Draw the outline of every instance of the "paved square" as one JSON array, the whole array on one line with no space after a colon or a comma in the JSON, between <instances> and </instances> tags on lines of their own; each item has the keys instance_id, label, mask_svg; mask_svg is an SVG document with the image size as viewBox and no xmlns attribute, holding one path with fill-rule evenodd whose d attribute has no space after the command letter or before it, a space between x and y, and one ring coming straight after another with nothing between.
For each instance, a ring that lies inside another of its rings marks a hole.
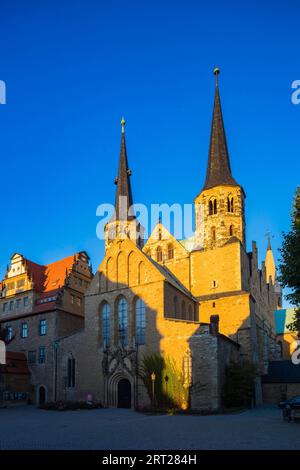
<instances>
[{"instance_id":1,"label":"paved square","mask_svg":"<svg viewBox=\"0 0 300 470\"><path fill-rule=\"evenodd\" d=\"M196 416L170 416L164 415L150 416L123 409L107 409L88 411L73 411L61 412L40 410L29 406L9 409L0 409L0 449L67 449L109 450L124 449L165 449L300 449L300 422L288 423L282 420L280 410L276 408L263 408L230 415Z\"/></svg>"}]
</instances>

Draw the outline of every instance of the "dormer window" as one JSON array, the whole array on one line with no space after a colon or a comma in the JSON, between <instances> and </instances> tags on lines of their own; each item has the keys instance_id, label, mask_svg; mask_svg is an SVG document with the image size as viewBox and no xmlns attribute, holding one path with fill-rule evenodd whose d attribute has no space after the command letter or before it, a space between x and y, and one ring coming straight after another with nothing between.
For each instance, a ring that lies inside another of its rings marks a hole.
<instances>
[{"instance_id":1,"label":"dormer window","mask_svg":"<svg viewBox=\"0 0 300 470\"><path fill-rule=\"evenodd\" d=\"M162 262L163 255L162 254L162 249L159 245L159 247L157 247L156 254L156 258L157 262Z\"/></svg>"},{"instance_id":2,"label":"dormer window","mask_svg":"<svg viewBox=\"0 0 300 470\"><path fill-rule=\"evenodd\" d=\"M174 249L172 244L169 244L168 247L168 259L173 259L174 257Z\"/></svg>"}]
</instances>

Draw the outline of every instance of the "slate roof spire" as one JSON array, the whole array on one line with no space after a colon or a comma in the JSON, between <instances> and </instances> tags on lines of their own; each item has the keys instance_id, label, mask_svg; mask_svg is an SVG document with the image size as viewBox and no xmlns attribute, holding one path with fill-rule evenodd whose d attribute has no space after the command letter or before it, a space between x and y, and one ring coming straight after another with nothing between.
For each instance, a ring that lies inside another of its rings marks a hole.
<instances>
[{"instance_id":1,"label":"slate roof spire","mask_svg":"<svg viewBox=\"0 0 300 470\"><path fill-rule=\"evenodd\" d=\"M203 189L209 189L215 186L222 185L232 185L236 186L238 185L232 176L224 126L221 105L219 91L218 76L220 72L219 68L217 66L213 71L216 77L215 88L215 96L211 130L209 152L206 177L205 183Z\"/></svg>"},{"instance_id":2,"label":"slate roof spire","mask_svg":"<svg viewBox=\"0 0 300 470\"><path fill-rule=\"evenodd\" d=\"M121 144L119 160L118 175L115 181L116 186L117 184L115 205L116 213L116 220L125 220L134 218L134 215L128 216L128 211L130 207L133 203L130 179L132 172L128 167L128 163L126 147L125 134L125 124L126 124L124 116L121 121L121 126L122 130L121 137Z\"/></svg>"}]
</instances>

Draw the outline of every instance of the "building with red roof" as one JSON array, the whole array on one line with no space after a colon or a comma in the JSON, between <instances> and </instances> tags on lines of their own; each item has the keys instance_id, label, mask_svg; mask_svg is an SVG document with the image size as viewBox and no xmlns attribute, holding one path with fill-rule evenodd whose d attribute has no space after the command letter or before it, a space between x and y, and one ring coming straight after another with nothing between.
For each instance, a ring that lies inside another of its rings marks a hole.
<instances>
[{"instance_id":1,"label":"building with red roof","mask_svg":"<svg viewBox=\"0 0 300 470\"><path fill-rule=\"evenodd\" d=\"M82 329L84 325L84 296L93 276L88 255L83 251L46 265L42 265L29 260L21 254L15 252L12 256L4 278L1 283L0 316L0 326L7 329L7 343L8 357L13 354L17 355L22 353L22 358L14 356L14 362L20 370L23 363L23 370L28 369L31 386L30 397L32 401L37 403L47 400L55 400L57 391L55 378L56 374L58 352L55 348L57 338L73 333ZM8 363L3 371L7 377L12 370ZM22 393L16 389L15 393ZM13 396L11 391L9 396Z\"/></svg>"}]
</instances>

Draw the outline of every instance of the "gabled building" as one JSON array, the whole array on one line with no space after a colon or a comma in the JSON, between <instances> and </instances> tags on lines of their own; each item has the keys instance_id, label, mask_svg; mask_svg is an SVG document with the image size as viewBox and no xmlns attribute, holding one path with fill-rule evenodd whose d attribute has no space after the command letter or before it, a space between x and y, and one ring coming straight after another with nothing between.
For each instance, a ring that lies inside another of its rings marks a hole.
<instances>
[{"instance_id":1,"label":"gabled building","mask_svg":"<svg viewBox=\"0 0 300 470\"><path fill-rule=\"evenodd\" d=\"M23 353L27 359L31 375L31 381L32 387L31 400L35 402L55 399L57 392L56 382L57 366L55 344L56 338L63 336L82 329L84 325L84 295L92 279L92 274L88 255L84 252L80 252L48 265L40 265L29 260L21 254L15 253L12 257L5 276L2 282L2 292L0 302L0 325L8 330L8 339L7 351Z\"/></svg>"}]
</instances>

